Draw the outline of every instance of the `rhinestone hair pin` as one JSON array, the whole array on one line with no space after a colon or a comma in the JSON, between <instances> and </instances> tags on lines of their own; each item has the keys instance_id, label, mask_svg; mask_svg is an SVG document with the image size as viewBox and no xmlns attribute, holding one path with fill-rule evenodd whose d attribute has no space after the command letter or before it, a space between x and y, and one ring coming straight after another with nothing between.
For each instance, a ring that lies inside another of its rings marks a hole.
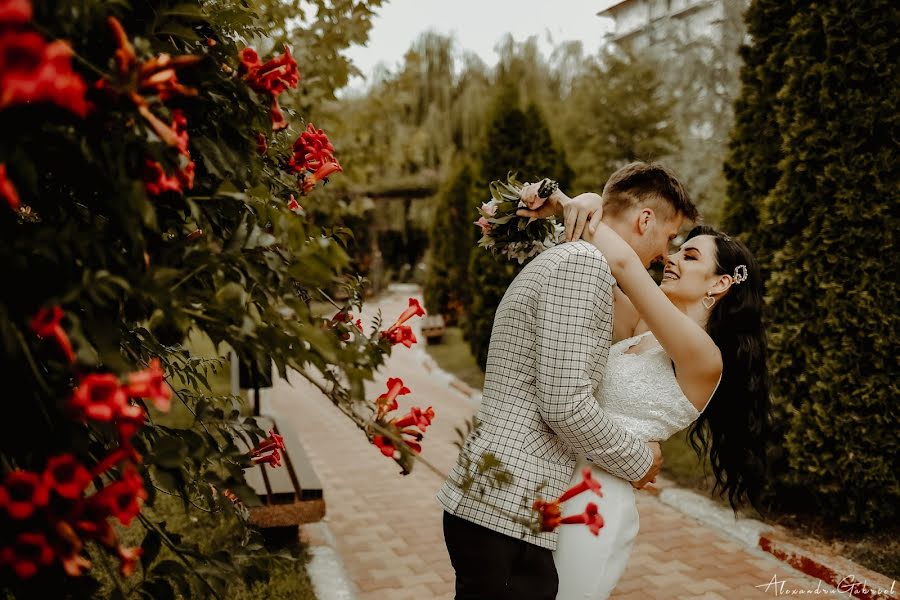
<instances>
[{"instance_id":1,"label":"rhinestone hair pin","mask_svg":"<svg viewBox=\"0 0 900 600\"><path fill-rule=\"evenodd\" d=\"M748 271L747 266L742 264L737 266L734 271L733 278L734 284L740 284L748 279Z\"/></svg>"}]
</instances>

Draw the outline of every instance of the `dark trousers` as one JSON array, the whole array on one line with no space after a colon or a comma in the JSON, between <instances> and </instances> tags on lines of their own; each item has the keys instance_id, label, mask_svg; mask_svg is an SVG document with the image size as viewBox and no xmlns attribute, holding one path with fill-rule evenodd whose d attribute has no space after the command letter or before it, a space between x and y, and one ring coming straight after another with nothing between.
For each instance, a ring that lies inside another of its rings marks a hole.
<instances>
[{"instance_id":1,"label":"dark trousers","mask_svg":"<svg viewBox=\"0 0 900 600\"><path fill-rule=\"evenodd\" d=\"M558 586L558 578L551 551L515 538L496 532L445 512L443 519L443 525L445 541L456 576L456 600L555 600Z\"/></svg>"}]
</instances>

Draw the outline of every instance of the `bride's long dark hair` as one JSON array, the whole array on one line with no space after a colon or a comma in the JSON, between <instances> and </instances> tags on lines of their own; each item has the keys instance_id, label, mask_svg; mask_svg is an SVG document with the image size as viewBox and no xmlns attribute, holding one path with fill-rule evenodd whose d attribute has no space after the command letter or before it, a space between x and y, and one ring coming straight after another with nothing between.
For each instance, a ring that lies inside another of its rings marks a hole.
<instances>
[{"instance_id":1,"label":"bride's long dark hair","mask_svg":"<svg viewBox=\"0 0 900 600\"><path fill-rule=\"evenodd\" d=\"M769 377L766 365L766 337L763 319L764 293L760 269L751 252L742 242L707 226L698 226L691 230L687 239L702 235L713 236L716 247L716 273L733 275L738 265L746 265L748 278L740 284L734 284L712 307L706 329L722 354L723 370L721 383L706 408L689 430L689 441L700 457L708 455L715 480L714 492L727 499L735 510L745 497L758 510L766 470L765 447L769 424Z\"/></svg>"}]
</instances>

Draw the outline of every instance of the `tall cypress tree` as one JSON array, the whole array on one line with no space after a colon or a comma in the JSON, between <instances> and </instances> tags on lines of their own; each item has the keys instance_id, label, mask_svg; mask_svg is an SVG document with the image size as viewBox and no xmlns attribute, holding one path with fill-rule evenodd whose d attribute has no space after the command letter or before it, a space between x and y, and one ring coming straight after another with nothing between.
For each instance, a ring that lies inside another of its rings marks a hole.
<instances>
[{"instance_id":1,"label":"tall cypress tree","mask_svg":"<svg viewBox=\"0 0 900 600\"><path fill-rule=\"evenodd\" d=\"M792 16L777 115L783 151L778 182L766 199L762 212L769 217L767 240L774 250L769 283L770 290L772 371L776 402L791 407L786 443L789 467L786 482L810 491L819 513L847 524L871 526L894 523L900 508L898 386L896 371L900 319L896 310L900 275L894 237L900 226L897 149L900 94L898 69L900 14L892 0L862 0L853 3L825 0L800 9Z\"/></svg>"},{"instance_id":2,"label":"tall cypress tree","mask_svg":"<svg viewBox=\"0 0 900 600\"><path fill-rule=\"evenodd\" d=\"M724 168L727 181L727 197L723 210L723 229L745 240L765 268L772 248L766 238L766 224L760 214L763 201L778 181L781 172L779 166L782 157L780 128L776 119L776 108L779 104L778 94L783 85L786 46L790 35L790 17L795 11L793 0L754 0L746 12L747 30L753 43L740 49L744 63L741 72L742 92L735 104L735 120L727 159Z\"/></svg>"},{"instance_id":3,"label":"tall cypress tree","mask_svg":"<svg viewBox=\"0 0 900 600\"><path fill-rule=\"evenodd\" d=\"M473 207L489 199L488 187L491 181L506 178L508 173L515 171L521 181L536 181L544 176L556 179L564 188L568 186L573 174L562 153L554 143L546 122L538 109L532 105L523 112L518 106L518 96L513 87L505 86L499 95L480 156L477 180L469 203ZM469 285L471 299L464 329L465 336L482 369L486 366L487 354L495 312L507 288L522 267L504 257L495 256L479 247L472 252L469 267Z\"/></svg>"},{"instance_id":4,"label":"tall cypress tree","mask_svg":"<svg viewBox=\"0 0 900 600\"><path fill-rule=\"evenodd\" d=\"M468 285L468 269L470 256L476 240L473 222L477 217L475 208L471 201L473 182L472 169L465 163L458 168L439 193L434 221L430 235L431 245L428 274L424 288L426 308L430 314L443 314L452 325L469 302Z\"/></svg>"}]
</instances>

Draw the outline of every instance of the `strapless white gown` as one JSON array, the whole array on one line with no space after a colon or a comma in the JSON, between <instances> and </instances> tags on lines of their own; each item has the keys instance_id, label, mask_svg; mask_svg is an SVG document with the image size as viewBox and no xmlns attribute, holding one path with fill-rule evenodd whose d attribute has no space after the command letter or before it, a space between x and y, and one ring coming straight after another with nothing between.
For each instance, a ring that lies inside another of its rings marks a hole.
<instances>
[{"instance_id":1,"label":"strapless white gown","mask_svg":"<svg viewBox=\"0 0 900 600\"><path fill-rule=\"evenodd\" d=\"M597 537L584 525L564 525L559 528L558 543L554 558L559 578L557 600L603 600L609 596L625 569L639 528L639 519L633 488L630 483L589 464L585 459L580 459L572 478L572 484L581 481L583 468L589 465L595 478L601 483L603 497L599 498L591 492L585 492L562 504L562 516L582 513L589 502L596 503L605 522ZM683 393L677 382L671 361L662 348L657 346L639 354L625 353L651 332L617 342L611 347L605 373L596 396L607 415L623 427L645 441L662 441L691 424L700 414Z\"/></svg>"}]
</instances>

